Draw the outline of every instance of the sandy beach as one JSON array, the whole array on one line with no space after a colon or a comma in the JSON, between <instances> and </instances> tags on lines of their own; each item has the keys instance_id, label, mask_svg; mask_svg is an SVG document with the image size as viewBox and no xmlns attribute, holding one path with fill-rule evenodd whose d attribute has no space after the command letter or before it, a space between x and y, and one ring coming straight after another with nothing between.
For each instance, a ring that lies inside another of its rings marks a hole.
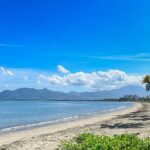
<instances>
[{"instance_id":1,"label":"sandy beach","mask_svg":"<svg viewBox=\"0 0 150 150\"><path fill-rule=\"evenodd\" d=\"M133 107L122 109L114 112L110 112L106 114L98 115L91 117L76 120L47 126L41 127L36 127L36 128L19 131L17 131L10 133L0 135L0 150L52 150L56 149L59 144L60 144L62 140L66 140L71 138L79 134L84 132L93 133L101 135L110 135L126 133L137 133L140 138L141 136L141 138L150 136L150 103L135 103Z\"/></svg>"}]
</instances>

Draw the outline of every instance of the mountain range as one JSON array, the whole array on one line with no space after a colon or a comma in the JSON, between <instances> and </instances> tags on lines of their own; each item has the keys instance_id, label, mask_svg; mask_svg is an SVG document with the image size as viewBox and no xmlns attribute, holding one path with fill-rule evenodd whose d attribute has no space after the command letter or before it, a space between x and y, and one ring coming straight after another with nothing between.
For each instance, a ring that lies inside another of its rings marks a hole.
<instances>
[{"instance_id":1,"label":"mountain range","mask_svg":"<svg viewBox=\"0 0 150 150\"><path fill-rule=\"evenodd\" d=\"M140 86L128 86L108 91L104 91L88 92L73 92L65 93L56 91L52 91L47 89L43 89L25 88L21 88L14 90L5 90L1 92L0 93L0 100L97 100L110 99L114 99L122 97L125 95L136 95L140 97L144 97L148 95L148 91L147 93L144 88Z\"/></svg>"}]
</instances>

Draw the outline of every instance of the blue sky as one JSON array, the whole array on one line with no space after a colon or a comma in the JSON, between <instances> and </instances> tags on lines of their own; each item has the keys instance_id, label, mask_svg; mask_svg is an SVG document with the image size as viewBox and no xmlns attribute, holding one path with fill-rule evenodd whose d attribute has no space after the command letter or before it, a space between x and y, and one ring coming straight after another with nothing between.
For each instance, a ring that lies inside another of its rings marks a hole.
<instances>
[{"instance_id":1,"label":"blue sky","mask_svg":"<svg viewBox=\"0 0 150 150\"><path fill-rule=\"evenodd\" d=\"M0 66L5 69L16 73L13 74L21 74L22 70L31 76L32 73L37 74L41 73L51 77L54 73L62 77L67 75L62 75L58 70L58 65L68 69L70 73L74 74L78 72L90 73L102 71L108 73L109 70L119 70L124 72L128 75L143 76L141 75L149 73L150 51L150 18L149 20L150 12L150 4L149 0L128 0L124 1L116 0L94 0L90 1L84 0L66 0L62 1L58 0L53 1L49 0L39 1L41 0L16 0L12 1L10 0L0 1L0 17L1 21L0 26ZM11 84L11 88L18 88L12 83L17 81L20 83L18 78L8 79L10 78L5 79L2 77L1 83L7 85ZM32 86L29 84L24 84L21 86ZM49 85L46 86L50 88L55 86L47 84ZM0 73L4 73L3 68ZM69 86L65 89L71 89ZM75 85L73 89L77 89ZM4 89L2 86L0 89Z\"/></svg>"}]
</instances>

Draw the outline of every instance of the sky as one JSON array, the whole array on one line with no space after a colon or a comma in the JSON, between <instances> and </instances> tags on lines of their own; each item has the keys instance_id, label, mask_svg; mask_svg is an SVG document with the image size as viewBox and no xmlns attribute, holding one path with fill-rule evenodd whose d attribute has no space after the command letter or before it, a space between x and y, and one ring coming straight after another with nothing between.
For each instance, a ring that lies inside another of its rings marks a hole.
<instances>
[{"instance_id":1,"label":"sky","mask_svg":"<svg viewBox=\"0 0 150 150\"><path fill-rule=\"evenodd\" d=\"M47 88L51 90L57 90L66 92L74 90L73 91L109 90L132 84L137 85L141 85L141 80L144 74L149 74L150 50L150 0L128 0L124 1L116 0L57 0L29 0L2 0L0 3L0 90L22 88L20 87L41 88Z\"/></svg>"}]
</instances>

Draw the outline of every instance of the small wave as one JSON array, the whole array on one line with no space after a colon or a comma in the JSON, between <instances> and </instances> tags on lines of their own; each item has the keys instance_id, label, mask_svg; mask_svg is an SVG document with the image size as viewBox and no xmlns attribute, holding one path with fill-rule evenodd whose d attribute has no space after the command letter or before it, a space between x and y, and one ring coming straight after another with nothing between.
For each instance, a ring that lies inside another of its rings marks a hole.
<instances>
[{"instance_id":1,"label":"small wave","mask_svg":"<svg viewBox=\"0 0 150 150\"><path fill-rule=\"evenodd\" d=\"M82 115L82 114L74 116L67 117L55 120L47 121L36 123L34 123L23 125L12 127L11 127L0 129L0 133L7 132L16 131L25 129L34 127L38 127L42 126L47 125L58 123L64 122L66 121L70 121L76 119L82 118L90 116L101 113L101 114L104 113L116 111L122 109L127 108L127 106L124 106L116 108L103 111L100 111L92 112Z\"/></svg>"},{"instance_id":2,"label":"small wave","mask_svg":"<svg viewBox=\"0 0 150 150\"><path fill-rule=\"evenodd\" d=\"M79 118L80 114L79 116L72 116L59 119L50 121L46 121L37 123L34 123L23 125L12 127L11 127L0 129L0 132L4 132L15 131L19 130L24 129L35 127L47 125L56 123L60 123L66 121L68 121L74 119Z\"/></svg>"}]
</instances>

